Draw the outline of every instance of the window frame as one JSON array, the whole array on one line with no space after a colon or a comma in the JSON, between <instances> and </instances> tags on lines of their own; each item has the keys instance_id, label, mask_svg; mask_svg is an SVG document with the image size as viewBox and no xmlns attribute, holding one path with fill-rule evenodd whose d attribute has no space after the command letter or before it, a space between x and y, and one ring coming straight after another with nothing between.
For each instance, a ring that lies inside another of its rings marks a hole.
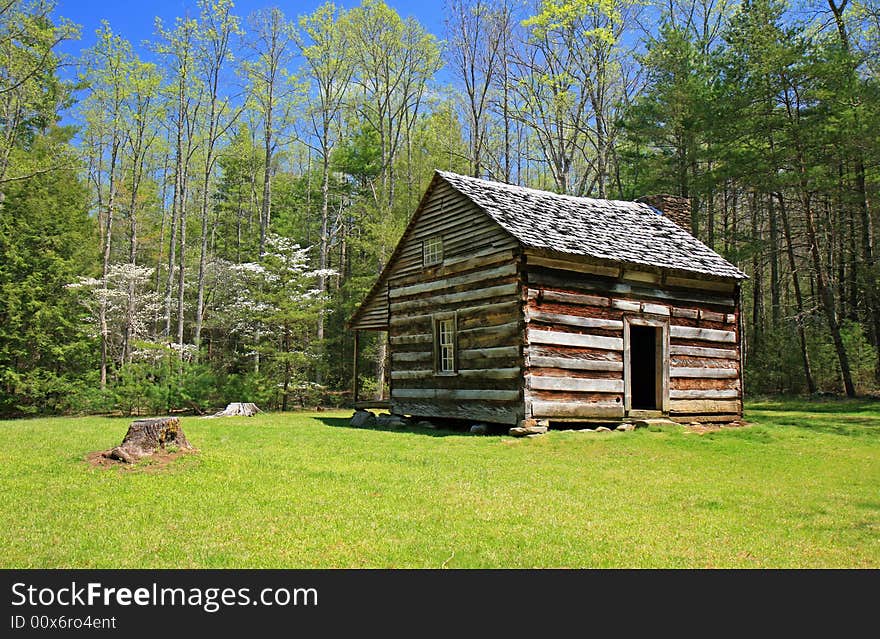
<instances>
[{"instance_id":1,"label":"window frame","mask_svg":"<svg viewBox=\"0 0 880 639\"><path fill-rule=\"evenodd\" d=\"M422 254L423 266L427 267L442 264L444 257L443 237L439 234L425 238L422 242ZM439 247L439 251L433 251L430 253L433 257L429 260L429 246L435 246Z\"/></svg>"},{"instance_id":2,"label":"window frame","mask_svg":"<svg viewBox=\"0 0 880 639\"><path fill-rule=\"evenodd\" d=\"M458 374L458 324L456 312L434 314L432 322L433 330L434 372L435 376L454 376ZM450 334L451 338L448 344L442 343L443 334ZM444 346L451 349L451 357L445 357L443 352ZM451 369L444 369L444 360L451 360ZM447 326L451 329L447 332L443 331L443 326Z\"/></svg>"}]
</instances>

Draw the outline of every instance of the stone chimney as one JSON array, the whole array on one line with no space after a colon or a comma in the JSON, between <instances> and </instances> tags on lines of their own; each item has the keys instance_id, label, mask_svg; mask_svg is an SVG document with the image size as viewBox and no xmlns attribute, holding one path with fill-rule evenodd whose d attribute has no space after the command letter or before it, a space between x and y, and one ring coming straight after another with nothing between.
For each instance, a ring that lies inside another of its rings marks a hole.
<instances>
[{"instance_id":1,"label":"stone chimney","mask_svg":"<svg viewBox=\"0 0 880 639\"><path fill-rule=\"evenodd\" d=\"M689 198L664 194L643 196L637 199L637 202L646 204L658 210L665 216L690 233L692 233L691 214L690 202Z\"/></svg>"}]
</instances>

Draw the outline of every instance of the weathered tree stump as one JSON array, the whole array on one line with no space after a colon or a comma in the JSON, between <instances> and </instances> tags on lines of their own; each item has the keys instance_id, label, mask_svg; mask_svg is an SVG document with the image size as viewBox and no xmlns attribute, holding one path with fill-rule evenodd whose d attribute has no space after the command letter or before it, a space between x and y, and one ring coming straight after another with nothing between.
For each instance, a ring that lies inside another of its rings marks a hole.
<instances>
[{"instance_id":1,"label":"weathered tree stump","mask_svg":"<svg viewBox=\"0 0 880 639\"><path fill-rule=\"evenodd\" d=\"M182 431L179 418L175 417L162 417L136 420L131 423L121 445L105 453L105 457L122 461L132 463L143 457L153 454L160 448L164 450L169 445L173 445L180 449L189 450L193 448Z\"/></svg>"},{"instance_id":2,"label":"weathered tree stump","mask_svg":"<svg viewBox=\"0 0 880 639\"><path fill-rule=\"evenodd\" d=\"M232 416L252 416L258 413L263 412L253 403L230 403L224 410L214 414L213 417Z\"/></svg>"}]
</instances>

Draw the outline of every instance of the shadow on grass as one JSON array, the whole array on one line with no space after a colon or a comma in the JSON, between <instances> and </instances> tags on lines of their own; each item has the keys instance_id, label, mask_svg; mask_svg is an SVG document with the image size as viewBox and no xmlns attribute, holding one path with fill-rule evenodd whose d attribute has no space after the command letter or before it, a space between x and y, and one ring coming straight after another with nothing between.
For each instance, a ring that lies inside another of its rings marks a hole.
<instances>
[{"instance_id":1,"label":"shadow on grass","mask_svg":"<svg viewBox=\"0 0 880 639\"><path fill-rule=\"evenodd\" d=\"M437 429L433 429L418 427L411 425L401 428L393 428L384 426L354 427L350 425L350 418L316 417L316 420L328 426L347 429L386 432L403 435L418 435L434 437L463 436L470 436L466 429L459 429L438 427Z\"/></svg>"},{"instance_id":2,"label":"shadow on grass","mask_svg":"<svg viewBox=\"0 0 880 639\"><path fill-rule=\"evenodd\" d=\"M759 397L746 401L746 410L751 410L769 412L789 412L793 411L826 414L853 413L863 413L874 414L880 420L880 400L866 399L859 398L853 399L838 397L831 398L823 397Z\"/></svg>"},{"instance_id":3,"label":"shadow on grass","mask_svg":"<svg viewBox=\"0 0 880 639\"><path fill-rule=\"evenodd\" d=\"M834 434L849 437L860 437L875 438L880 437L880 401L860 399L794 398L775 398L748 402L746 408L746 418L756 419L759 423L769 426L788 426L816 432Z\"/></svg>"}]
</instances>

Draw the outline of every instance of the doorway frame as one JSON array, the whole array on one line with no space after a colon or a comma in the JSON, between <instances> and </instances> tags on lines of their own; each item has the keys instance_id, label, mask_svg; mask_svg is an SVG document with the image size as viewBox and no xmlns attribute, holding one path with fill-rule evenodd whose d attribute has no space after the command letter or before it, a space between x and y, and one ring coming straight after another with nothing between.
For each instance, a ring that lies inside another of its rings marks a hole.
<instances>
[{"instance_id":1,"label":"doorway frame","mask_svg":"<svg viewBox=\"0 0 880 639\"><path fill-rule=\"evenodd\" d=\"M669 346L669 319L624 315L623 343L624 389L624 409L627 416L636 413L669 413L669 383L670 377ZM657 410L633 409L632 404L631 340L630 333L630 326L652 327L660 330L659 339L656 340L656 370L659 376L659 383L655 385L655 400Z\"/></svg>"}]
</instances>

